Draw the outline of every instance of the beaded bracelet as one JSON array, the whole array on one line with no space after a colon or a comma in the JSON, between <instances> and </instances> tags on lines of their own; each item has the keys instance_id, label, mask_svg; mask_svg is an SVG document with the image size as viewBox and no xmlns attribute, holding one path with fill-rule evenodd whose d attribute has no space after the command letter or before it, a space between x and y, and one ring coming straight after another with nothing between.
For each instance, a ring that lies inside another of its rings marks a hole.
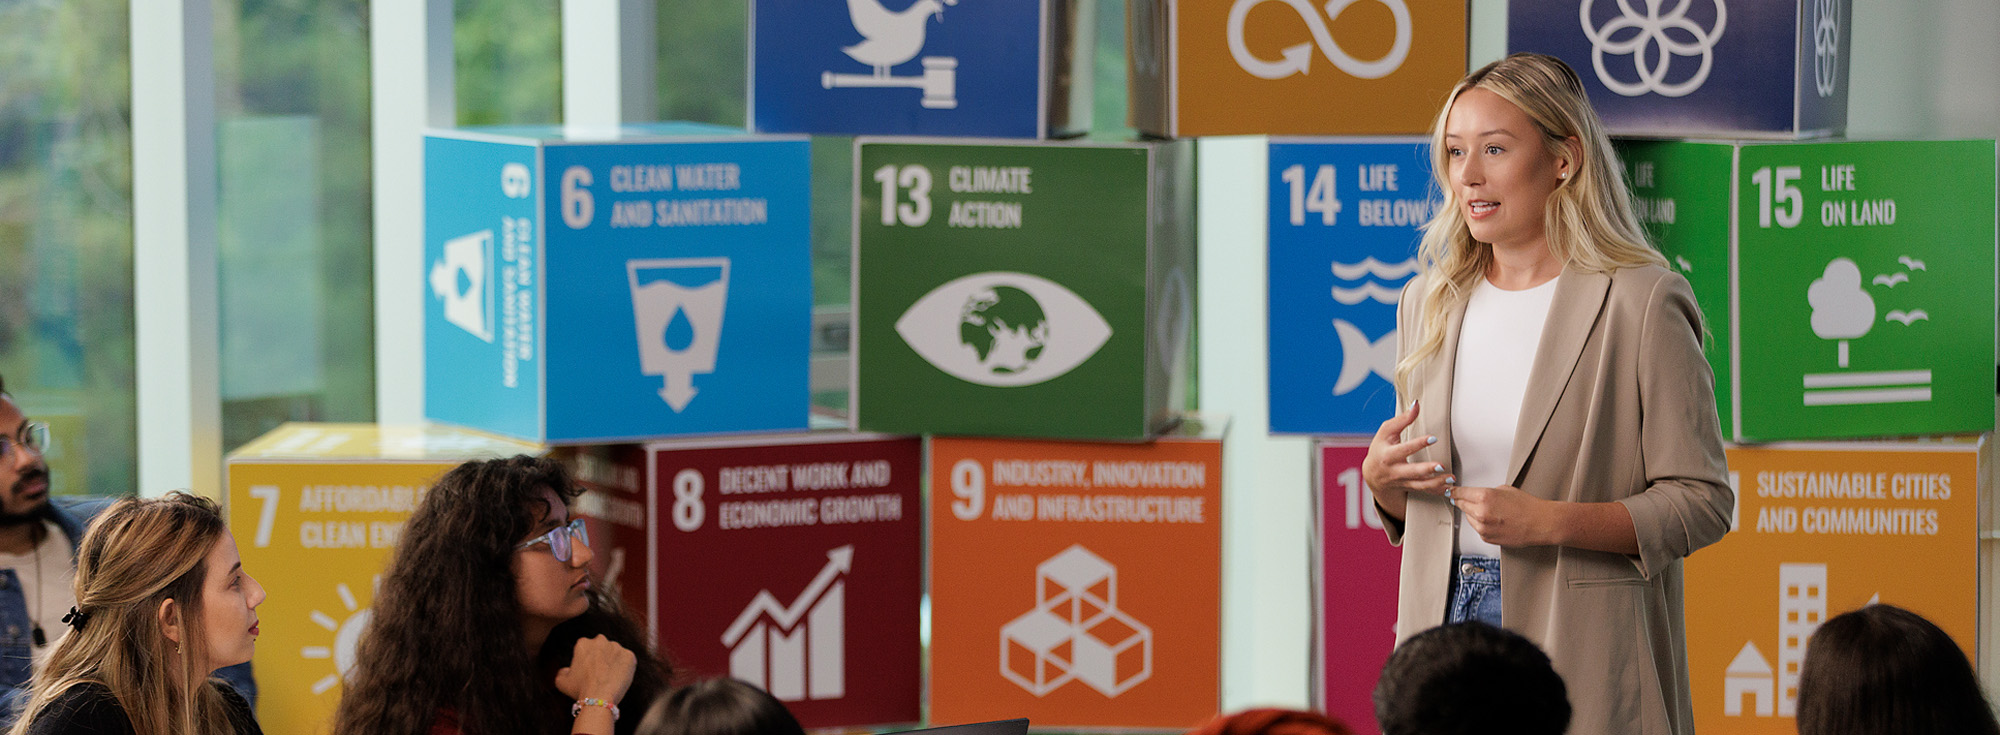
<instances>
[{"instance_id":1,"label":"beaded bracelet","mask_svg":"<svg viewBox=\"0 0 2000 735\"><path fill-rule=\"evenodd\" d=\"M572 704L571 713L573 718L580 715L583 707L588 706L600 706L609 710L614 722L620 718L620 710L616 705L603 699L593 698L583 698Z\"/></svg>"}]
</instances>

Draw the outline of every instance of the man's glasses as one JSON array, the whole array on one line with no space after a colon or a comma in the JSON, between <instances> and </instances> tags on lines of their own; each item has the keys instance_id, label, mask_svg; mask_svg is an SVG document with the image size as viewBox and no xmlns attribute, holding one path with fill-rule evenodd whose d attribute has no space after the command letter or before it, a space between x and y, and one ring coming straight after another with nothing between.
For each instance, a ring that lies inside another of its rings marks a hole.
<instances>
[{"instance_id":1,"label":"man's glasses","mask_svg":"<svg viewBox=\"0 0 2000 735\"><path fill-rule=\"evenodd\" d=\"M551 553L558 561L569 562L572 558L574 547L571 539L586 546L590 544L583 518L573 519L567 526L557 527L518 546L516 550L526 550L538 544L547 544Z\"/></svg>"},{"instance_id":2,"label":"man's glasses","mask_svg":"<svg viewBox=\"0 0 2000 735\"><path fill-rule=\"evenodd\" d=\"M14 454L20 446L35 450L39 454L46 454L50 445L50 430L47 424L39 422L31 422L26 424L20 436L0 435L0 460L15 461Z\"/></svg>"}]
</instances>

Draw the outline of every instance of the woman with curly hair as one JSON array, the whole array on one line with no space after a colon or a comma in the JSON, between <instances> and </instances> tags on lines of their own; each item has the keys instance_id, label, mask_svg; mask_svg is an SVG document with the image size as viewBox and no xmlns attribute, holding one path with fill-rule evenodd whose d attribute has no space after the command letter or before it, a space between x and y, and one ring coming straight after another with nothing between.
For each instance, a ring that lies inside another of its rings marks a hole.
<instances>
[{"instance_id":1,"label":"woman with curly hair","mask_svg":"<svg viewBox=\"0 0 2000 735\"><path fill-rule=\"evenodd\" d=\"M248 704L235 690L211 675L220 668L250 661L259 630L255 608L265 599L264 589L243 570L236 545L212 501L181 493L172 493L161 499L121 499L96 517L81 540L74 583L76 605L63 620L74 629L61 639L30 682L32 694L12 732L16 735L51 735L75 732L140 735L262 735Z\"/></svg>"},{"instance_id":2,"label":"woman with curly hair","mask_svg":"<svg viewBox=\"0 0 2000 735\"><path fill-rule=\"evenodd\" d=\"M429 491L404 528L398 548L380 584L369 627L359 645L357 659L335 717L337 735L547 735L563 732L630 735L640 717L622 711L642 712L665 687L670 668L651 653L645 634L617 605L616 598L594 589L586 567L593 556L580 520L572 520L569 505L581 492L566 469L553 459L525 457L467 462L445 474Z\"/></svg>"}]
</instances>

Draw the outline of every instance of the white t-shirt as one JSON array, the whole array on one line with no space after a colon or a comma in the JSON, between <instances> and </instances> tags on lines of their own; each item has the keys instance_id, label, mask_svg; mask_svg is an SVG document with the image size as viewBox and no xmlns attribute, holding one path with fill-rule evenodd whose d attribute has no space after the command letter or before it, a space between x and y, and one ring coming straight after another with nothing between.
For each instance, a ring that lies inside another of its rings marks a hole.
<instances>
[{"instance_id":1,"label":"white t-shirt","mask_svg":"<svg viewBox=\"0 0 2000 735\"><path fill-rule=\"evenodd\" d=\"M32 646L34 663L37 668L47 654L70 628L61 621L75 603L73 586L74 570L69 539L55 523L44 521L46 534L36 550L23 555L0 553L0 568L11 568L22 585L25 606L32 622L38 622L47 637L47 646ZM29 631L20 631L23 637L29 636Z\"/></svg>"},{"instance_id":2,"label":"white t-shirt","mask_svg":"<svg viewBox=\"0 0 2000 735\"><path fill-rule=\"evenodd\" d=\"M1504 485L1529 377L1559 278L1519 292L1502 290L1481 277L1469 298L1459 335L1450 408L1452 440L1458 461L1457 484L1470 487L1491 487ZM1501 548L1482 539L1460 516L1458 532L1459 554L1499 558Z\"/></svg>"}]
</instances>

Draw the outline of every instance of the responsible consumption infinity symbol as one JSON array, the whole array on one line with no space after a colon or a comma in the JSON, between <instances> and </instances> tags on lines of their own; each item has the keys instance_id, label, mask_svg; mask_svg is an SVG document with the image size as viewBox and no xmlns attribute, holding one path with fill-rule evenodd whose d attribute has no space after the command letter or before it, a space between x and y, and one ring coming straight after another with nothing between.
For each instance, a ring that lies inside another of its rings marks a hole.
<instances>
[{"instance_id":1,"label":"responsible consumption infinity symbol","mask_svg":"<svg viewBox=\"0 0 2000 735\"><path fill-rule=\"evenodd\" d=\"M1348 54L1332 37L1326 21L1338 18L1342 12L1360 0L1330 0L1324 5L1325 16L1306 0L1236 0L1231 9L1227 27L1227 39L1232 56L1244 71L1262 79L1277 79L1308 72L1312 48L1316 43L1324 57L1345 73L1360 79L1378 79L1393 73L1406 60L1412 40L1413 24L1406 0L1375 0L1390 10L1396 24L1394 41L1388 55L1373 61L1361 61ZM1260 58L1249 50L1244 37L1245 28L1250 9L1265 2L1282 2L1294 9L1310 29L1313 41L1284 48L1281 60L1272 61Z\"/></svg>"},{"instance_id":2,"label":"responsible consumption infinity symbol","mask_svg":"<svg viewBox=\"0 0 2000 735\"><path fill-rule=\"evenodd\" d=\"M1592 44L1592 63L1598 78L1611 91L1624 96L1637 96L1650 92L1669 97L1680 97L1695 91L1705 82L1713 62L1713 49L1726 28L1727 10L1724 0L1710 0L1716 9L1713 28L1705 29L1686 16L1692 0L1680 0L1663 15L1660 8L1666 0L1643 0L1646 6L1643 15L1634 8L1631 0L1616 0L1621 14L1600 26L1592 21L1593 0L1582 0L1579 13L1582 27ZM1630 83L1615 76L1607 69L1606 56L1630 56L1639 81ZM1700 66L1691 77L1677 82L1667 82L1669 66L1679 57L1699 58Z\"/></svg>"}]
</instances>

